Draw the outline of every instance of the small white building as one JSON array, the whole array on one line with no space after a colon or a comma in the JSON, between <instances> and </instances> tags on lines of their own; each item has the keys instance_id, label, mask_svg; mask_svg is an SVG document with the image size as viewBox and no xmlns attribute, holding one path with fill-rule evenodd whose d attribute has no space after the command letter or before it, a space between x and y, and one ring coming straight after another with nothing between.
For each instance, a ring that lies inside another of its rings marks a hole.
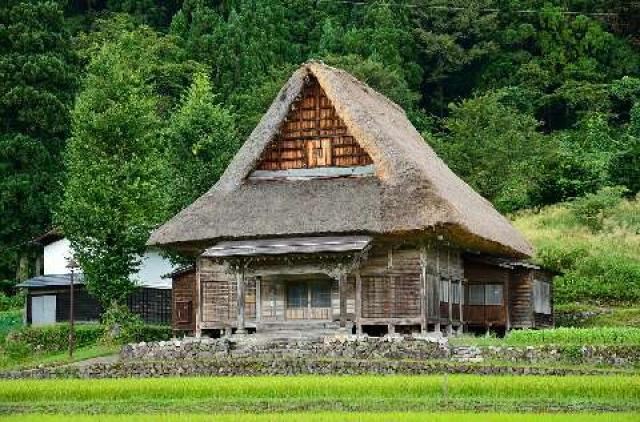
<instances>
[{"instance_id":1,"label":"small white building","mask_svg":"<svg viewBox=\"0 0 640 422\"><path fill-rule=\"evenodd\" d=\"M68 320L69 316L71 274L67 265L73 253L69 240L54 229L34 239L33 243L42 247L44 251L36 263L36 276L17 285L27 291L26 323L34 325L45 325ZM162 277L177 268L156 250L150 249L143 256L138 271L130 276L139 288L127 300L130 310L139 315L148 323L167 324L171 323L171 280ZM102 311L98 301L88 294L84 288L82 271L77 269L74 278L74 318L78 321L97 321Z\"/></svg>"}]
</instances>

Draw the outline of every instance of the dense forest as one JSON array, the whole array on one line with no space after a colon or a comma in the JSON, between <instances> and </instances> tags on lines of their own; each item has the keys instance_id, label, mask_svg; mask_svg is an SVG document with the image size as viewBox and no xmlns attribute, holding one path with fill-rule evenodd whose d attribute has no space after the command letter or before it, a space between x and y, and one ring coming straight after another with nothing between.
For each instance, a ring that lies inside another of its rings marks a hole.
<instances>
[{"instance_id":1,"label":"dense forest","mask_svg":"<svg viewBox=\"0 0 640 422\"><path fill-rule=\"evenodd\" d=\"M28 275L34 251L28 240L53 226L61 227L72 241L87 277L103 284L95 291L104 302L126 296L130 276L150 230L210 188L294 69L311 58L346 69L402 106L416 127L452 169L503 212L520 212L602 192L633 198L640 188L640 3L611 0L385 0L381 1L303 0L139 0L0 0L0 279L12 280Z\"/></svg>"}]
</instances>

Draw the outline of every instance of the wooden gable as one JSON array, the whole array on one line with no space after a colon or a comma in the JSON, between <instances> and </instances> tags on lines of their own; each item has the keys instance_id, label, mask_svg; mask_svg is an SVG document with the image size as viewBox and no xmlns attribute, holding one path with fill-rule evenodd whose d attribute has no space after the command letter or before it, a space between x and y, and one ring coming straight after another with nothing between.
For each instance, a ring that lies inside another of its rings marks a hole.
<instances>
[{"instance_id":1,"label":"wooden gable","mask_svg":"<svg viewBox=\"0 0 640 422\"><path fill-rule=\"evenodd\" d=\"M275 137L266 148L256 169L271 171L328 167L352 167L365 166L373 164L369 155L358 144L354 138L349 132L343 120L338 116L334 107L315 77L309 76L298 99L293 102L288 113Z\"/></svg>"}]
</instances>

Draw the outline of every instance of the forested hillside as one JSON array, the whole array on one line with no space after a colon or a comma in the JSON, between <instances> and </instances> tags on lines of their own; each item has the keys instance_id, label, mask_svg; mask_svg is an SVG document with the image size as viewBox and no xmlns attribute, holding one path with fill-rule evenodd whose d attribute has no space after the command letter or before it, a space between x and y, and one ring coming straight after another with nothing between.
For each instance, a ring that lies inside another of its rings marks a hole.
<instances>
[{"instance_id":1,"label":"forested hillside","mask_svg":"<svg viewBox=\"0 0 640 422\"><path fill-rule=\"evenodd\" d=\"M105 302L126 296L129 275L151 229L202 194L215 182L292 71L305 60L316 59L347 70L401 105L417 128L451 168L504 213L525 212L611 188L621 195L633 198L640 189L640 2L605 0L384 0L380 1L304 0L143 0L0 0L0 280L24 277L30 270L27 264L35 252L27 241L53 225L61 226L72 241L90 287ZM104 283L98 291L91 287L94 280Z\"/></svg>"}]
</instances>

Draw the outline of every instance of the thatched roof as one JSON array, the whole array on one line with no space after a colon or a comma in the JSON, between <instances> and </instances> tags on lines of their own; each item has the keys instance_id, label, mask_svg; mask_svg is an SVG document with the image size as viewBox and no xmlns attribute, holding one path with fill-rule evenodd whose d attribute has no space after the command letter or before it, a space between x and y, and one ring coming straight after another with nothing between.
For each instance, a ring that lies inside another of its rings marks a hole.
<instances>
[{"instance_id":1,"label":"thatched roof","mask_svg":"<svg viewBox=\"0 0 640 422\"><path fill-rule=\"evenodd\" d=\"M209 246L216 240L267 237L356 233L371 234L408 234L429 231L444 232L455 241L472 249L514 256L531 256L532 248L522 235L489 203L454 174L427 144L410 122L400 107L346 72L317 62L310 62L298 69L280 91L269 109L213 188L154 232L148 244L179 247L190 245ZM276 134L292 103L300 93L305 79L310 74L316 78L351 134L370 156L375 164L376 177L319 179L292 181L265 181L249 180L248 176L259 162L263 151Z\"/></svg>"}]
</instances>

